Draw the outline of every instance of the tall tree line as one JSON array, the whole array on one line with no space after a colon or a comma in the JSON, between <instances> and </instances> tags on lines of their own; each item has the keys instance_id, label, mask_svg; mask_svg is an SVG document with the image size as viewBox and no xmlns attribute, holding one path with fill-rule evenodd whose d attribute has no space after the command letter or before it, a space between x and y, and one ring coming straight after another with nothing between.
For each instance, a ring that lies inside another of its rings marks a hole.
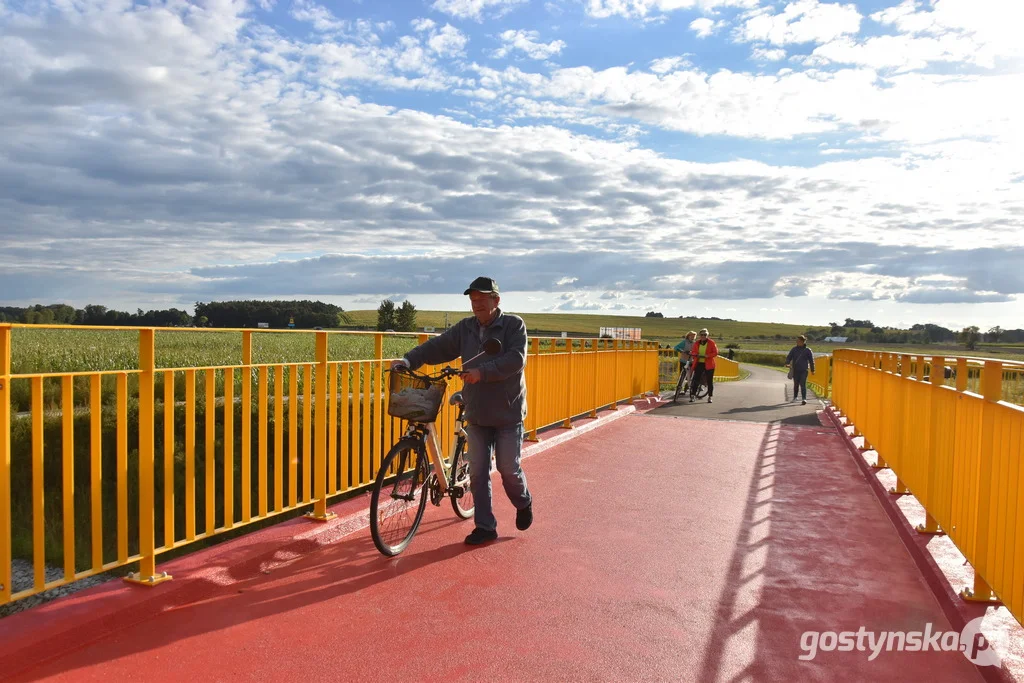
<instances>
[{"instance_id":1,"label":"tall tree line","mask_svg":"<svg viewBox=\"0 0 1024 683\"><path fill-rule=\"evenodd\" d=\"M254 301L196 302L194 316L177 308L144 311L140 309L133 313L109 309L104 306L91 304L80 310L65 304L36 305L27 307L0 307L0 322L16 322L32 324L64 324L155 327L183 327L187 326L214 327L257 327L259 323L267 323L270 328L285 328L293 321L296 328L335 328L350 321L343 309L334 305L316 301Z\"/></svg>"}]
</instances>

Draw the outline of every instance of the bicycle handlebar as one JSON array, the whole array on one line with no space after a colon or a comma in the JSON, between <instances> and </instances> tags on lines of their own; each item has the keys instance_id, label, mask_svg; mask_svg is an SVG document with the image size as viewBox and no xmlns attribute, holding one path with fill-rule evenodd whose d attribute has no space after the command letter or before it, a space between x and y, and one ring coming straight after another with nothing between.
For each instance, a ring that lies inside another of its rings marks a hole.
<instances>
[{"instance_id":1,"label":"bicycle handlebar","mask_svg":"<svg viewBox=\"0 0 1024 683\"><path fill-rule=\"evenodd\" d=\"M450 366L443 367L438 373L431 375L414 371L407 367L401 366L400 367L386 369L390 372L397 372L401 374L407 374L415 378L430 381L436 381L440 379L445 379L459 374L463 372Z\"/></svg>"}]
</instances>

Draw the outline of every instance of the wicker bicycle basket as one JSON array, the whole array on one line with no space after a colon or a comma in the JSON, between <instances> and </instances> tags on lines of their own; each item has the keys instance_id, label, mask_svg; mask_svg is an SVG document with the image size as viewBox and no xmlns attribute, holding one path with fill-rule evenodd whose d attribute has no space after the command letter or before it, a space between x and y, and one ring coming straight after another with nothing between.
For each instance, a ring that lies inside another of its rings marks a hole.
<instances>
[{"instance_id":1,"label":"wicker bicycle basket","mask_svg":"<svg viewBox=\"0 0 1024 683\"><path fill-rule=\"evenodd\" d=\"M406 374L392 371L389 378L389 397L388 414L397 418L418 422L432 422L436 420L445 394L446 383L442 378L433 382Z\"/></svg>"}]
</instances>

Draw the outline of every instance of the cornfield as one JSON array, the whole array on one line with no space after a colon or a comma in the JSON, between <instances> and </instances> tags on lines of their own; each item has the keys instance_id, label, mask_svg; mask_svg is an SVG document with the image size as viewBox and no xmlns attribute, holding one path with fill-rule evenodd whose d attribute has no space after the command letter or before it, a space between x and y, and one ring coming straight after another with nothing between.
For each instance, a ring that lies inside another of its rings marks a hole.
<instances>
[{"instance_id":1,"label":"cornfield","mask_svg":"<svg viewBox=\"0 0 1024 683\"><path fill-rule=\"evenodd\" d=\"M128 372L129 395L136 395L139 361L138 332L131 330L95 330L14 328L12 332L12 374ZM155 335L156 365L156 395L162 397L164 375L159 369L240 366L242 362L242 334L236 331L204 332L189 330L158 330ZM254 330L252 334L252 364L309 364L315 362L315 333L302 331L287 333L261 333ZM374 359L374 336L366 334L331 334L328 347L329 359L333 361ZM399 358L418 343L415 335L389 335L384 335L383 354L384 359ZM11 383L12 412L18 413L30 410L31 392L30 379L14 377ZM43 386L43 403L47 410L59 409L62 387L59 377L46 377ZM76 407L86 407L89 400L89 375L74 378L74 403ZM115 375L107 374L102 377L103 404L115 402ZM185 383L178 380L174 386L176 400L184 400ZM222 396L224 372L217 371L217 393ZM240 389L242 380L241 372L234 372L236 389ZM274 373L270 372L270 384L273 392ZM251 375L256 379L258 371L254 366Z\"/></svg>"}]
</instances>

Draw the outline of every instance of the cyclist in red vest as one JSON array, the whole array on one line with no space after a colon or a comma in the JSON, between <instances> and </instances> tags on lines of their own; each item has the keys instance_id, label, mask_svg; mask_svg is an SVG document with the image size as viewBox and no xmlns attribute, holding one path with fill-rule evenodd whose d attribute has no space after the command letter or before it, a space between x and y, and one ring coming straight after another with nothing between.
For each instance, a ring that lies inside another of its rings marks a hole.
<instances>
[{"instance_id":1,"label":"cyclist in red vest","mask_svg":"<svg viewBox=\"0 0 1024 683\"><path fill-rule=\"evenodd\" d=\"M708 403L712 403L713 389L713 380L715 365L715 360L718 354L717 345L710 337L707 328L703 328L698 333L697 339L691 347L690 354L693 361L693 374L690 386L690 402L694 402L697 387L701 384L702 378L706 378L706 383L708 387Z\"/></svg>"}]
</instances>

